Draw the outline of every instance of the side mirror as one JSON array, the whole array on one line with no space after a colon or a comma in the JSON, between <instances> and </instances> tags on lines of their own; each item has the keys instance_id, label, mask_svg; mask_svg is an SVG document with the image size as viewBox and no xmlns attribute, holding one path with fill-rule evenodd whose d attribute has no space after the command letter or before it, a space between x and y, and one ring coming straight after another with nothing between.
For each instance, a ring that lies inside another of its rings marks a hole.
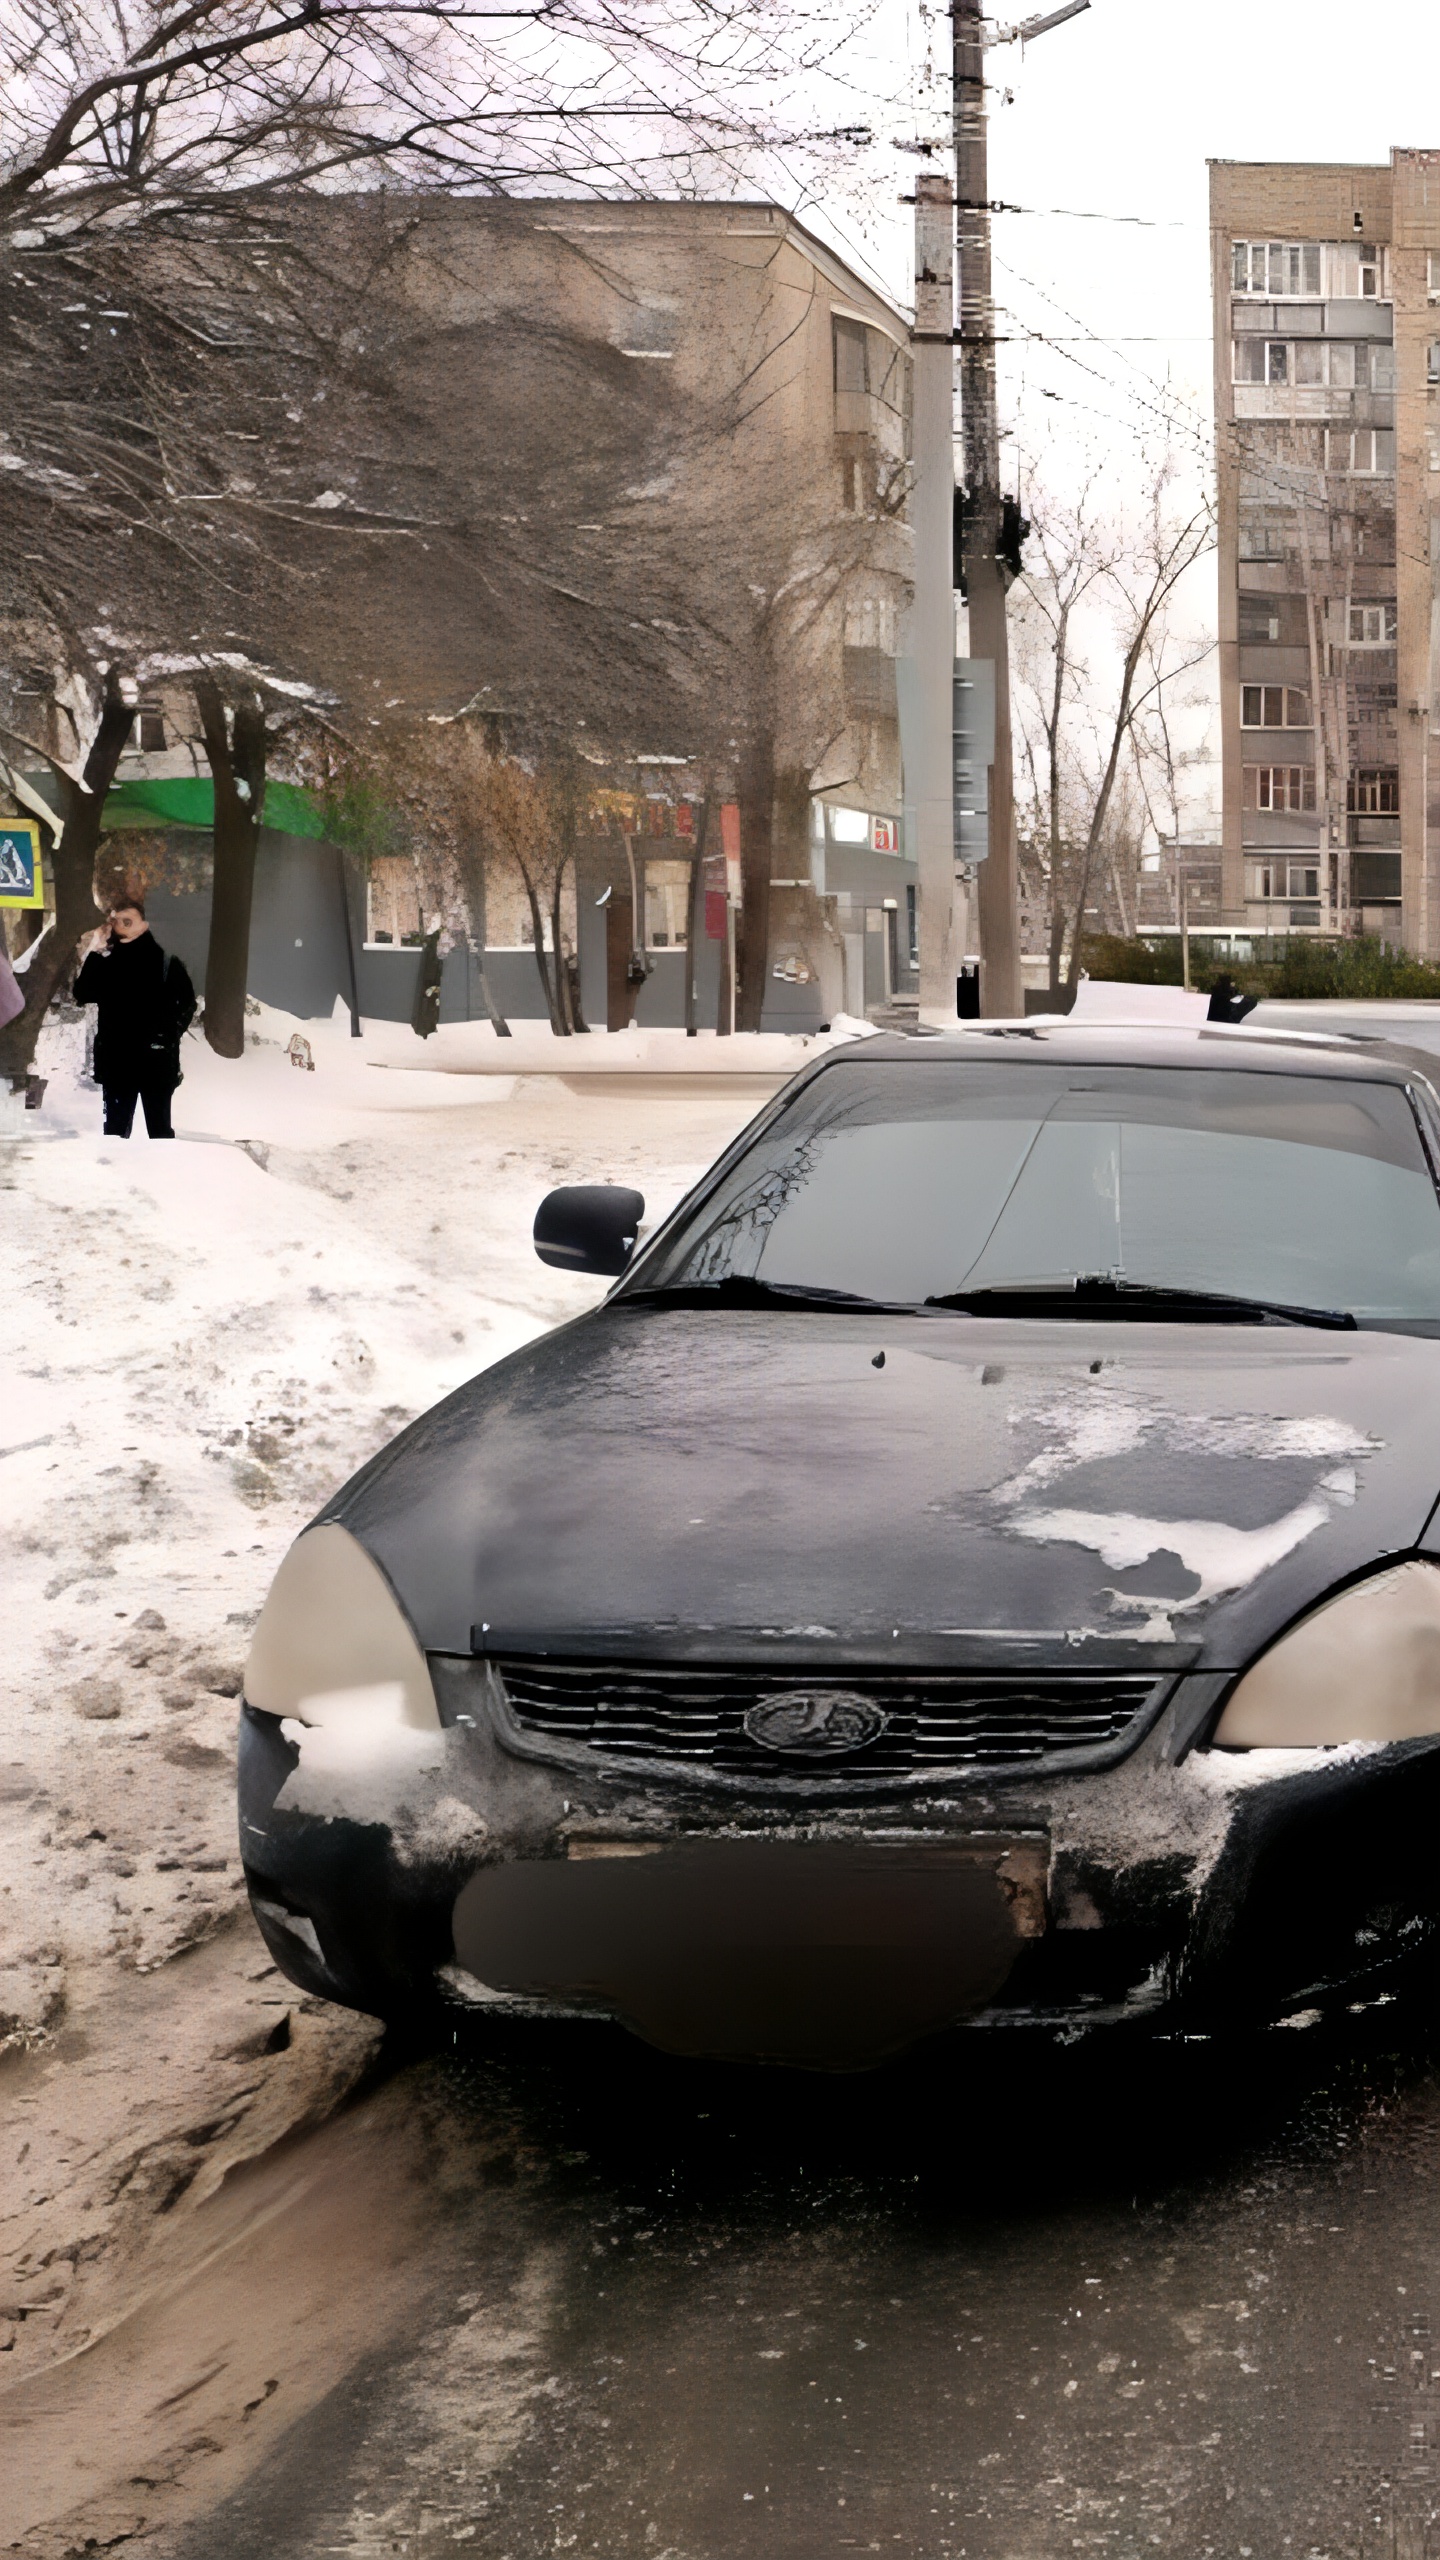
<instances>
[{"instance_id":1,"label":"side mirror","mask_svg":"<svg viewBox=\"0 0 1440 2560\"><path fill-rule=\"evenodd\" d=\"M620 1186L576 1185L555 1189L542 1200L534 1221L533 1240L538 1257L547 1265L608 1276L622 1275L632 1255L645 1206L643 1194Z\"/></svg>"}]
</instances>

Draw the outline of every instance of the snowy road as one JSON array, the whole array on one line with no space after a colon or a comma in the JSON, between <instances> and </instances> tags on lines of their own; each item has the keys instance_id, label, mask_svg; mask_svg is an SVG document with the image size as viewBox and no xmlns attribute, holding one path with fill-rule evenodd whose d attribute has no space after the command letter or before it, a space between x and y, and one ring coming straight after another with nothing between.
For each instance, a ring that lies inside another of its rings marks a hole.
<instances>
[{"instance_id":1,"label":"snowy road","mask_svg":"<svg viewBox=\"0 0 1440 2560\"><path fill-rule=\"evenodd\" d=\"M1283 2034L1229 2056L1195 2044L1115 2057L1086 2049L1035 2065L991 2040L953 2061L834 2083L680 2066L601 2028L495 2029L473 2053L414 2062L317 2134L240 2174L210 2209L210 2256L95 2351L0 2404L34 2495L110 2471L65 2536L39 2531L22 2547L58 2554L117 2542L160 2560L377 2560L469 2549L491 2560L827 2560L860 2550L920 2560L1151 2560L1422 2560L1435 2547L1440 2071L1375 2041Z\"/></svg>"}]
</instances>

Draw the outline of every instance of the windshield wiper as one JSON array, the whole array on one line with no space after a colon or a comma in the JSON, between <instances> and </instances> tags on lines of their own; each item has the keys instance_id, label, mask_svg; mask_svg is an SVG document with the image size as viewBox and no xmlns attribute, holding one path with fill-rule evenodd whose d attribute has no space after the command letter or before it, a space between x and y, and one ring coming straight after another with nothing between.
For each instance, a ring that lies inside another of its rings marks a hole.
<instances>
[{"instance_id":1,"label":"windshield wiper","mask_svg":"<svg viewBox=\"0 0 1440 2560\"><path fill-rule=\"evenodd\" d=\"M1127 1280L1098 1275L1000 1285L927 1298L927 1306L990 1316L1009 1313L1057 1315L1124 1314L1137 1299L1155 1320L1261 1322L1269 1320L1322 1329L1358 1330L1356 1319L1350 1311L1300 1306L1238 1294Z\"/></svg>"},{"instance_id":2,"label":"windshield wiper","mask_svg":"<svg viewBox=\"0 0 1440 2560\"><path fill-rule=\"evenodd\" d=\"M912 1306L876 1300L855 1292L796 1284L771 1283L748 1275L730 1275L716 1281L643 1287L621 1292L614 1303L618 1305L640 1303L692 1307L780 1308L820 1310L854 1308L892 1312L914 1312Z\"/></svg>"},{"instance_id":3,"label":"windshield wiper","mask_svg":"<svg viewBox=\"0 0 1440 2560\"><path fill-rule=\"evenodd\" d=\"M1135 1314L1156 1320L1258 1323L1272 1321L1332 1330L1358 1330L1351 1312L1298 1306L1234 1294L1095 1276L1023 1281L925 1298L923 1308L995 1317L1009 1315L1074 1317ZM824 1311L852 1309L910 1315L920 1312L911 1301L881 1301L844 1290L766 1281L749 1275L730 1275L712 1282L690 1282L622 1290L612 1303L680 1308L747 1308Z\"/></svg>"}]
</instances>

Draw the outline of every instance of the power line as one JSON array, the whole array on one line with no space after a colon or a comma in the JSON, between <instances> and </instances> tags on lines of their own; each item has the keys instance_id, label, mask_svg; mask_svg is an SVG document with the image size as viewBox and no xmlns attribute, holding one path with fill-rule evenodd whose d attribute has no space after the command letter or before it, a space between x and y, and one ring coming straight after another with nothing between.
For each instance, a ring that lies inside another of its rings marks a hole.
<instances>
[{"instance_id":1,"label":"power line","mask_svg":"<svg viewBox=\"0 0 1440 2560\"><path fill-rule=\"evenodd\" d=\"M1045 208L1024 207L997 199L991 199L984 203L961 203L956 209L1043 218L1069 218L1148 228L1200 230L1207 227L1197 222L1184 220L1159 220L1127 214L1106 213L1097 210L1053 207Z\"/></svg>"},{"instance_id":2,"label":"power line","mask_svg":"<svg viewBox=\"0 0 1440 2560\"><path fill-rule=\"evenodd\" d=\"M1151 392L1170 403L1168 408L1157 407L1153 401L1143 400L1138 404L1171 433L1182 433L1192 444L1200 461L1210 470L1218 469L1222 439L1229 460L1268 489L1270 501L1293 510L1320 506L1328 517L1332 512L1326 500L1296 487L1294 478L1279 475L1308 470L1302 462L1287 466L1277 456L1271 461L1243 431L1246 421L1217 418L1209 432L1190 410L1180 407L1175 397L1140 366L1131 363L1130 368ZM1051 346L1090 379L1125 396L1122 389L1071 352L1069 340L1040 331L1026 332L1033 342ZM1042 288L1010 267L1007 272L1076 326L1084 339L1099 346L1122 345L1127 341L1102 339ZM1401 544L1397 514L1395 537L1396 556L1428 571L1429 560Z\"/></svg>"}]
</instances>

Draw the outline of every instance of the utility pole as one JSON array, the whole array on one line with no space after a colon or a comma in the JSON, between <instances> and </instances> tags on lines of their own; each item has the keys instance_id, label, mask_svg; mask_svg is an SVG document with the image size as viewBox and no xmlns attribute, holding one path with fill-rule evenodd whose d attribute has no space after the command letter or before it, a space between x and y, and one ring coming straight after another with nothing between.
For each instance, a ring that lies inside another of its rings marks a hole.
<instances>
[{"instance_id":1,"label":"utility pole","mask_svg":"<svg viewBox=\"0 0 1440 2560\"><path fill-rule=\"evenodd\" d=\"M953 543L954 479L953 369L954 359L954 190L948 175L920 173L915 189L913 468L912 520L915 544L914 600L908 656L913 672L913 729L905 751L913 759L905 790L915 818L919 933L919 1020L935 1029L955 1025L958 968L964 953L967 901L956 886L951 702L955 643Z\"/></svg>"},{"instance_id":2,"label":"utility pole","mask_svg":"<svg viewBox=\"0 0 1440 2560\"><path fill-rule=\"evenodd\" d=\"M998 554L1002 528L985 66L987 43L1026 42L1088 9L1091 0L1073 0L1017 27L987 31L979 0L952 0L958 258L960 271L960 367L966 508L962 552L968 603L971 658L993 660L995 679L995 761L990 780L989 857L979 868L978 903L982 1010L987 1017L1017 1015L1023 1010L1005 576Z\"/></svg>"}]
</instances>

